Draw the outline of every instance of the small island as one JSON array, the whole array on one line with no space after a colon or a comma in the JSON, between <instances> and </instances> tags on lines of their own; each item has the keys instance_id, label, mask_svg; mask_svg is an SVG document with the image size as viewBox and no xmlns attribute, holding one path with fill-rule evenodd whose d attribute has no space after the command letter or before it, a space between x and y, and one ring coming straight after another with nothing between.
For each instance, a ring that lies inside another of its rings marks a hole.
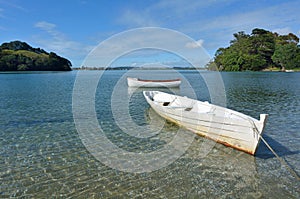
<instances>
[{"instance_id":1,"label":"small island","mask_svg":"<svg viewBox=\"0 0 300 199\"><path fill-rule=\"evenodd\" d=\"M300 71L300 53L299 38L295 34L291 33L285 35L281 35L263 29L255 28L250 35L243 31L233 34L234 38L230 43L230 46L225 48L219 48L215 54L214 60L207 65L210 70L231 71L295 71Z\"/></svg>"},{"instance_id":2,"label":"small island","mask_svg":"<svg viewBox=\"0 0 300 199\"><path fill-rule=\"evenodd\" d=\"M3 43L0 47L0 71L70 71L72 65L70 61L65 58L59 56L53 52L49 53L42 49L38 48L34 48L24 42L18 41L14 41L7 43Z\"/></svg>"}]
</instances>

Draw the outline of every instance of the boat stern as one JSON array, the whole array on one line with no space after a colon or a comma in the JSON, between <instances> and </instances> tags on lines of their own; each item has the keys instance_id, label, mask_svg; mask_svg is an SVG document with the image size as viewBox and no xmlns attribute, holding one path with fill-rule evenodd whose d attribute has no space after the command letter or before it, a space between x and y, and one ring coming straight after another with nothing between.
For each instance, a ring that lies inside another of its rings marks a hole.
<instances>
[{"instance_id":1,"label":"boat stern","mask_svg":"<svg viewBox=\"0 0 300 199\"><path fill-rule=\"evenodd\" d=\"M261 140L261 139L265 126L268 116L268 114L260 114L260 119L256 125L256 127L258 131L257 134L258 132L257 138L254 145L253 144L254 148L249 152L251 155L254 155Z\"/></svg>"},{"instance_id":2,"label":"boat stern","mask_svg":"<svg viewBox=\"0 0 300 199\"><path fill-rule=\"evenodd\" d=\"M260 118L259 123L260 125L258 127L259 133L262 134L263 130L264 130L267 119L268 118L268 114L260 114Z\"/></svg>"}]
</instances>

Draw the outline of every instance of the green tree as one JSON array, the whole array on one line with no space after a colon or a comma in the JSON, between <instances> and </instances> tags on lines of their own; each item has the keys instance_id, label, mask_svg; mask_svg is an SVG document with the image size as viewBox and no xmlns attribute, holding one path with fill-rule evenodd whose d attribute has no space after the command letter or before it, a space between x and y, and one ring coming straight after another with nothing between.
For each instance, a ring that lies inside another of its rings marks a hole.
<instances>
[{"instance_id":1,"label":"green tree","mask_svg":"<svg viewBox=\"0 0 300 199\"><path fill-rule=\"evenodd\" d=\"M23 64L19 65L17 67L18 72L19 71L24 71L28 70L28 69L27 65Z\"/></svg>"},{"instance_id":2,"label":"green tree","mask_svg":"<svg viewBox=\"0 0 300 199\"><path fill-rule=\"evenodd\" d=\"M297 46L299 39L296 35L290 33L287 35L281 35L262 29L256 28L252 30L251 36L242 31L233 34L234 39L230 41L230 46L226 48L220 48L215 52L214 62L219 70L234 71L252 70L257 71L262 70L268 67L277 66L283 66L289 69L299 67L300 58L299 46Z\"/></svg>"},{"instance_id":3,"label":"green tree","mask_svg":"<svg viewBox=\"0 0 300 199\"><path fill-rule=\"evenodd\" d=\"M39 48L33 48L24 42L14 41L15 42L5 43L0 46L0 71L14 71L19 70L38 71L42 70L45 71L66 71L71 70L72 65L70 61L64 58L59 56L53 52L49 53Z\"/></svg>"},{"instance_id":4,"label":"green tree","mask_svg":"<svg viewBox=\"0 0 300 199\"><path fill-rule=\"evenodd\" d=\"M273 62L278 65L283 69L288 69L299 68L300 66L300 51L299 47L292 43L286 43L288 44L280 45L280 44L276 46L276 49L272 57Z\"/></svg>"},{"instance_id":5,"label":"green tree","mask_svg":"<svg viewBox=\"0 0 300 199\"><path fill-rule=\"evenodd\" d=\"M271 65L272 65L272 58L271 58L275 50L275 41L273 33L270 32L265 30L256 28L257 29L252 30L251 39L254 50L254 54L257 54L261 56L261 58L265 60L266 64L265 66L260 66L260 69L262 69Z\"/></svg>"}]
</instances>

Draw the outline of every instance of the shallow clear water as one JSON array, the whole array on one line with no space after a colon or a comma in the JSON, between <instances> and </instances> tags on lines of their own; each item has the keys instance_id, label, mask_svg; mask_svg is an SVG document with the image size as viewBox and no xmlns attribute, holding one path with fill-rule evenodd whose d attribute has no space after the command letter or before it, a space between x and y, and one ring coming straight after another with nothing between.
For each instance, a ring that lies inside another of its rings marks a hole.
<instances>
[{"instance_id":1,"label":"shallow clear water","mask_svg":"<svg viewBox=\"0 0 300 199\"><path fill-rule=\"evenodd\" d=\"M116 197L139 198L143 197L154 198L181 198L185 197L204 198L300 198L299 183L265 146L261 142L255 157L219 144L215 144L208 154L203 157L203 150L208 141L201 137L195 137L185 153L167 166L150 172L138 173L121 171L110 167L95 158L86 148L77 132L72 113L72 93L76 76L75 72L41 73L23 73L19 74L11 73L0 74L0 198L17 197L79 197L112 198ZM299 174L300 170L300 88L300 73L252 72L221 73L225 86L227 107L258 118L260 113L268 113L269 117L264 133L264 137L277 153ZM141 152L146 153L155 151L163 148L165 144L171 141L178 131L179 127L163 120L153 113L145 101L140 89L133 91L128 90L125 80L126 71L106 71L101 78L97 89L95 106L97 118L107 138L118 147L126 151L137 153ZM111 99L117 84L121 92L116 94L132 94L128 106L130 116L133 122L142 128L149 123L163 126L160 132L146 138L140 138L126 134L118 124L124 124L129 132L131 127L120 106L112 111ZM210 95L203 79L196 71L180 71L180 75L190 83L198 99L211 101ZM147 74L154 74L158 77L174 77L167 71L147 71ZM189 88L188 83L184 82L180 89L173 92L184 95ZM212 73L203 71L203 75L208 78L213 78ZM98 73L94 71L80 71L84 73ZM114 117L114 113L118 115L118 123ZM189 136L190 132L184 132Z\"/></svg>"}]
</instances>

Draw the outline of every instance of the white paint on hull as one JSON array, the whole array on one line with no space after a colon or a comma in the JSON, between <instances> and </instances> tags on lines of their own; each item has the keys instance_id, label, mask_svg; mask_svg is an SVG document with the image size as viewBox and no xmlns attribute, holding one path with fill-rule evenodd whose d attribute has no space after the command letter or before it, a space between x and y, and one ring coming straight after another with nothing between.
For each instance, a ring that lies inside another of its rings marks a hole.
<instances>
[{"instance_id":1,"label":"white paint on hull","mask_svg":"<svg viewBox=\"0 0 300 199\"><path fill-rule=\"evenodd\" d=\"M263 131L267 116L266 114L261 114L259 120L233 110L214 105L207 102L203 102L184 97L169 94L157 91L144 91L144 95L147 101L150 105L158 114L164 118L188 129L195 133L236 149L241 150L253 155L255 152L260 140L260 137Z\"/></svg>"},{"instance_id":2,"label":"white paint on hull","mask_svg":"<svg viewBox=\"0 0 300 199\"><path fill-rule=\"evenodd\" d=\"M181 83L181 81L180 79L170 80L140 80L142 79L128 77L127 79L127 83L129 87L138 87L151 88L166 87L168 88L179 87Z\"/></svg>"}]
</instances>

